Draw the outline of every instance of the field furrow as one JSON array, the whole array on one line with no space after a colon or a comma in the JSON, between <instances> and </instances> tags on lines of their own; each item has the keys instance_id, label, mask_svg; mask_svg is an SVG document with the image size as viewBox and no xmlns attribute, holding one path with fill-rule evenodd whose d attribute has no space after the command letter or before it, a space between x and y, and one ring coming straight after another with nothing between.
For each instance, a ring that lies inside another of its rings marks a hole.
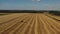
<instances>
[{"instance_id":1,"label":"field furrow","mask_svg":"<svg viewBox=\"0 0 60 34\"><path fill-rule=\"evenodd\" d=\"M43 13L40 14L40 13L38 14L38 13L14 13L14 14L4 15L4 16L0 16L0 34L60 34L60 21L58 21L60 18L59 19L57 19L58 17L56 17L56 18L51 15L51 16L48 14L49 16L47 16L46 14L43 14ZM54 20L53 18L55 18ZM52 17L52 18L51 17ZM57 20L56 19L57 19Z\"/></svg>"}]
</instances>

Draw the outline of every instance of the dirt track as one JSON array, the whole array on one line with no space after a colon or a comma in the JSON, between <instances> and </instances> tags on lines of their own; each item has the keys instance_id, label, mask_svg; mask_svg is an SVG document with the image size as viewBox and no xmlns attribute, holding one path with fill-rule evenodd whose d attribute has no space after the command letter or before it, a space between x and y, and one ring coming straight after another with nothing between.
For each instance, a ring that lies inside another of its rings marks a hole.
<instances>
[{"instance_id":1,"label":"dirt track","mask_svg":"<svg viewBox=\"0 0 60 34\"><path fill-rule=\"evenodd\" d=\"M51 18L44 14L30 13L20 13L22 14L17 13L15 14L11 14L4 16L0 16L0 34L60 34L60 21L57 20L59 19L56 20L52 18Z\"/></svg>"}]
</instances>

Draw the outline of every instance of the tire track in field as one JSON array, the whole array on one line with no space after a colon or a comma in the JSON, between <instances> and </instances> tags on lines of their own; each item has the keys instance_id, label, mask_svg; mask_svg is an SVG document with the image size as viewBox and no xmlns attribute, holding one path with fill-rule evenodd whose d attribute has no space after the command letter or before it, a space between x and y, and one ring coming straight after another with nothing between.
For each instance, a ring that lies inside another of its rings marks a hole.
<instances>
[{"instance_id":1,"label":"tire track in field","mask_svg":"<svg viewBox=\"0 0 60 34\"><path fill-rule=\"evenodd\" d=\"M34 14L34 22L33 20L34 23L32 27L31 34L35 34L35 30L34 32L35 27L33 26L35 26L35 22L36 16Z\"/></svg>"},{"instance_id":2,"label":"tire track in field","mask_svg":"<svg viewBox=\"0 0 60 34\"><path fill-rule=\"evenodd\" d=\"M43 18L42 16L43 20L44 20L49 24L50 24L51 29L52 28L55 33L55 34L59 34L60 30L60 28L58 31L59 26L58 29L56 26L58 25L53 25L57 23L52 21L54 20L50 21L51 18L47 20L45 19L49 17L44 16L46 17L44 18L43 19L44 15L43 14Z\"/></svg>"},{"instance_id":3,"label":"tire track in field","mask_svg":"<svg viewBox=\"0 0 60 34\"><path fill-rule=\"evenodd\" d=\"M21 15L20 16L18 14L19 18L17 18L7 23L5 23L6 26L8 26L8 27L6 27L6 29L3 30L1 30L0 34L60 34L60 23L57 20L55 20L43 14L26 14L21 16ZM2 27L4 24L2 24ZM6 24L8 24L8 25L6 25ZM15 22L15 23L14 23ZM9 25L10 24L10 25ZM4 28L4 27L3 27ZM0 29L1 29L1 28Z\"/></svg>"},{"instance_id":4,"label":"tire track in field","mask_svg":"<svg viewBox=\"0 0 60 34\"><path fill-rule=\"evenodd\" d=\"M26 17L25 21L23 21L21 25L20 25L15 29L8 33L11 34L17 34L15 33L19 31L18 30L22 28L23 26L27 24L26 22L30 20L31 16L27 18Z\"/></svg>"},{"instance_id":5,"label":"tire track in field","mask_svg":"<svg viewBox=\"0 0 60 34\"><path fill-rule=\"evenodd\" d=\"M51 22L49 22L44 18L42 17L45 22L50 33L51 34L58 34L56 32L49 23Z\"/></svg>"},{"instance_id":6,"label":"tire track in field","mask_svg":"<svg viewBox=\"0 0 60 34\"><path fill-rule=\"evenodd\" d=\"M50 21L55 21L55 23L60 25L60 23L58 21L51 18L47 16L43 15L43 16L47 17Z\"/></svg>"},{"instance_id":7,"label":"tire track in field","mask_svg":"<svg viewBox=\"0 0 60 34\"><path fill-rule=\"evenodd\" d=\"M43 25L40 19L38 19L42 17L38 14L37 18L38 20L38 34L42 34L42 29ZM39 18L39 16L40 16L40 17Z\"/></svg>"},{"instance_id":8,"label":"tire track in field","mask_svg":"<svg viewBox=\"0 0 60 34\"><path fill-rule=\"evenodd\" d=\"M60 21L60 20L56 18L49 15L45 15L55 20Z\"/></svg>"},{"instance_id":9,"label":"tire track in field","mask_svg":"<svg viewBox=\"0 0 60 34\"><path fill-rule=\"evenodd\" d=\"M26 24L25 24L19 29L18 30L15 34L20 34L29 22L31 19L29 21L28 20Z\"/></svg>"},{"instance_id":10,"label":"tire track in field","mask_svg":"<svg viewBox=\"0 0 60 34\"><path fill-rule=\"evenodd\" d=\"M12 14L10 15L1 17L0 20L1 18L0 22L1 21L0 23L3 23L10 20L11 19L18 17L18 15L16 14Z\"/></svg>"},{"instance_id":11,"label":"tire track in field","mask_svg":"<svg viewBox=\"0 0 60 34\"><path fill-rule=\"evenodd\" d=\"M39 13L37 17L38 25L38 34L45 34L43 33L47 34L43 31L46 31L44 29L44 25L41 20L41 15ZM42 18L42 20L43 20L43 19Z\"/></svg>"},{"instance_id":12,"label":"tire track in field","mask_svg":"<svg viewBox=\"0 0 60 34\"><path fill-rule=\"evenodd\" d=\"M16 25L16 27L17 27L19 23L17 23L12 26L1 32L1 34L6 33L6 30L8 32L10 30L14 29ZM25 17L20 20L23 20L27 18L28 16Z\"/></svg>"},{"instance_id":13,"label":"tire track in field","mask_svg":"<svg viewBox=\"0 0 60 34\"><path fill-rule=\"evenodd\" d=\"M39 17L39 20L40 25L39 23L40 26L39 32L40 31L39 33L42 34L46 34L46 31L44 29L44 25L41 20L41 15L39 15L38 19Z\"/></svg>"},{"instance_id":14,"label":"tire track in field","mask_svg":"<svg viewBox=\"0 0 60 34\"><path fill-rule=\"evenodd\" d=\"M28 24L26 25L22 32L23 32L23 34L27 34L30 28L31 23L32 25L33 17L31 18L31 20L29 21ZM31 21L31 22L30 21ZM29 24L29 25L28 25ZM27 25L28 25L28 26Z\"/></svg>"},{"instance_id":15,"label":"tire track in field","mask_svg":"<svg viewBox=\"0 0 60 34\"><path fill-rule=\"evenodd\" d=\"M58 27L57 31L59 29L60 32L60 26L59 28L60 24L60 23L56 21L51 18L50 19L47 15L46 18L49 18L49 22L53 22L50 24L53 24L57 29Z\"/></svg>"},{"instance_id":16,"label":"tire track in field","mask_svg":"<svg viewBox=\"0 0 60 34\"><path fill-rule=\"evenodd\" d=\"M24 34L29 31L26 30L30 28L29 27L32 23L32 17L31 20L25 25L25 29L24 27L21 31L20 30L21 34Z\"/></svg>"},{"instance_id":17,"label":"tire track in field","mask_svg":"<svg viewBox=\"0 0 60 34\"><path fill-rule=\"evenodd\" d=\"M33 20L34 22L34 16L32 16L31 20L32 18L31 22L24 33L25 34L31 34L31 29L34 23Z\"/></svg>"},{"instance_id":18,"label":"tire track in field","mask_svg":"<svg viewBox=\"0 0 60 34\"><path fill-rule=\"evenodd\" d=\"M35 23L34 30L35 34L38 34L38 22L37 15L36 13L35 19Z\"/></svg>"},{"instance_id":19,"label":"tire track in field","mask_svg":"<svg viewBox=\"0 0 60 34\"><path fill-rule=\"evenodd\" d=\"M29 29L28 32L26 30L27 33L24 34L34 34L34 30L35 22L35 16L33 14L32 24L31 24Z\"/></svg>"},{"instance_id":20,"label":"tire track in field","mask_svg":"<svg viewBox=\"0 0 60 34\"><path fill-rule=\"evenodd\" d=\"M23 16L21 17L20 18L20 19L18 18L6 24L1 25L0 28L1 26L0 31L4 30L3 31L9 28L18 22L22 17L25 17Z\"/></svg>"},{"instance_id":21,"label":"tire track in field","mask_svg":"<svg viewBox=\"0 0 60 34\"><path fill-rule=\"evenodd\" d=\"M48 23L51 24L52 27L56 32L60 34L60 25L58 24L56 24L56 22L52 20L52 23ZM50 22L49 20L48 22ZM58 25L58 26L57 27L57 25Z\"/></svg>"},{"instance_id":22,"label":"tire track in field","mask_svg":"<svg viewBox=\"0 0 60 34\"><path fill-rule=\"evenodd\" d=\"M46 24L50 22L44 21L47 19L44 19L40 14L41 18L47 26L46 25L47 30L50 32L49 34L51 33L52 30L49 31L49 29L51 29L50 27L48 30L48 26L47 28L48 24ZM49 25L51 26L50 23ZM48 33L47 31L46 34ZM53 29L53 31L54 31L54 30Z\"/></svg>"},{"instance_id":23,"label":"tire track in field","mask_svg":"<svg viewBox=\"0 0 60 34\"><path fill-rule=\"evenodd\" d=\"M26 15L23 15L19 16L15 18L14 18L2 23L0 23L0 25L7 23L9 23L9 22L14 20L20 17L25 16Z\"/></svg>"},{"instance_id":24,"label":"tire track in field","mask_svg":"<svg viewBox=\"0 0 60 34\"><path fill-rule=\"evenodd\" d=\"M15 22L13 21L17 22L15 21L19 19L19 18L16 19L10 22L3 24L0 25L0 31L1 31L5 29L13 24L16 24L12 22Z\"/></svg>"},{"instance_id":25,"label":"tire track in field","mask_svg":"<svg viewBox=\"0 0 60 34\"><path fill-rule=\"evenodd\" d=\"M0 25L3 25L9 23L7 24L9 24L11 22L18 19L22 17L24 17L24 16L25 15L21 16L16 17L16 19L15 18L8 21L10 22L6 21L8 22L3 22L5 23L3 24L4 23L1 24Z\"/></svg>"},{"instance_id":26,"label":"tire track in field","mask_svg":"<svg viewBox=\"0 0 60 34\"><path fill-rule=\"evenodd\" d=\"M8 21L1 23L0 24L1 25L9 22L18 18L19 18L19 16L17 17L12 19Z\"/></svg>"},{"instance_id":27,"label":"tire track in field","mask_svg":"<svg viewBox=\"0 0 60 34\"><path fill-rule=\"evenodd\" d=\"M43 19L41 15L40 14L40 19L43 25L42 28L42 34L50 34L50 33L46 26L47 26Z\"/></svg>"}]
</instances>

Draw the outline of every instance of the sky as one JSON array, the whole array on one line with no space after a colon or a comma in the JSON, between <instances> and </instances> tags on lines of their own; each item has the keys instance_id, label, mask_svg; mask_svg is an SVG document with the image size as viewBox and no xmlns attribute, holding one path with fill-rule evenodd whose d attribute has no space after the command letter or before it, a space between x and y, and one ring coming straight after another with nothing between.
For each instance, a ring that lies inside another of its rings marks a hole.
<instances>
[{"instance_id":1,"label":"sky","mask_svg":"<svg viewBox=\"0 0 60 34\"><path fill-rule=\"evenodd\" d=\"M42 0L38 1L26 0L0 0L0 10L60 10L60 0Z\"/></svg>"}]
</instances>

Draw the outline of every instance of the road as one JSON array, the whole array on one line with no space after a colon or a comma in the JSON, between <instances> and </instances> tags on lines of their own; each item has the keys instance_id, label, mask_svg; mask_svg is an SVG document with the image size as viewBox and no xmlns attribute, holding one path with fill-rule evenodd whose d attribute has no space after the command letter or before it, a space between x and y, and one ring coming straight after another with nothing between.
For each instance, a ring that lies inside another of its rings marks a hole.
<instances>
[{"instance_id":1,"label":"road","mask_svg":"<svg viewBox=\"0 0 60 34\"><path fill-rule=\"evenodd\" d=\"M0 34L60 34L60 21L53 19L55 17L52 18L42 13L43 14L37 13L13 13L15 14L3 15L5 16L0 16Z\"/></svg>"}]
</instances>

